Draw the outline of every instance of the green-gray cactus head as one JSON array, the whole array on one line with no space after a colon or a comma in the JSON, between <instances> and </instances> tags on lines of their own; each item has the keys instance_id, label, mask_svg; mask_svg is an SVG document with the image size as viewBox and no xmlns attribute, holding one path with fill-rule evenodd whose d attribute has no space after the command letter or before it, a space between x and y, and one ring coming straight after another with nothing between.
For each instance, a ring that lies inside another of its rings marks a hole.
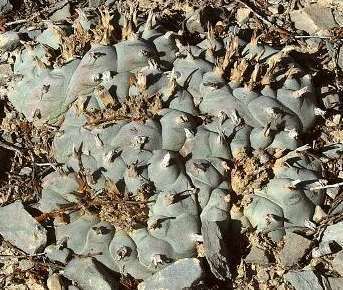
<instances>
[{"instance_id":1,"label":"green-gray cactus head","mask_svg":"<svg viewBox=\"0 0 343 290\"><path fill-rule=\"evenodd\" d=\"M245 214L251 222L252 226L257 227L257 230L266 232L273 240L280 240L286 231L293 231L300 227L305 227L307 222L313 219L315 207L323 202L323 191L319 189L315 189L320 183L320 165L318 161L308 156L302 156L293 152L277 160L273 169L275 176L268 183L265 187L260 190L256 190L251 203L245 209Z\"/></svg>"}]
</instances>

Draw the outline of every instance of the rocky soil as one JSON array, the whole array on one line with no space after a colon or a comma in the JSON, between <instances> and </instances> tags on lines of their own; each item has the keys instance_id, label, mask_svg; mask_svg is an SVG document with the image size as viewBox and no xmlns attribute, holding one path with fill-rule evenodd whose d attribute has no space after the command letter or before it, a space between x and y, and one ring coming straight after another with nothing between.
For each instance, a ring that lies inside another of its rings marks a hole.
<instances>
[{"instance_id":1,"label":"rocky soil","mask_svg":"<svg viewBox=\"0 0 343 290\"><path fill-rule=\"evenodd\" d=\"M0 289L176 289L343 289L343 132L342 111L343 75L343 2L339 0L176 1L142 0L135 1L95 0L82 1L66 0L0 0Z\"/></svg>"}]
</instances>

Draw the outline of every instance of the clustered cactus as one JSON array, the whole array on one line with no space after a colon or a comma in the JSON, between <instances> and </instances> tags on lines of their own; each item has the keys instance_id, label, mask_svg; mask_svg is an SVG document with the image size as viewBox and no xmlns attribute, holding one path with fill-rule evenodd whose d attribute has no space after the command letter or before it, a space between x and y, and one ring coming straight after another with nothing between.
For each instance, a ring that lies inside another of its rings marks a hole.
<instances>
[{"instance_id":1,"label":"clustered cactus","mask_svg":"<svg viewBox=\"0 0 343 290\"><path fill-rule=\"evenodd\" d=\"M43 123L61 125L53 141L53 153L57 162L64 164L64 173L55 172L45 177L39 209L45 213L53 212L81 202L80 175L84 176L87 186L92 189L92 199L111 183L121 192L133 196L133 200L145 202L149 209L146 225L129 230L117 227L80 208L68 214L68 219L54 219L56 241L55 250L61 253L56 257L66 263L70 257L66 252L68 248L78 255L96 254L93 258L109 269L144 280L176 260L197 256L197 247L202 241L205 222L212 222L228 226L234 217L230 216L230 202L228 198L233 192L228 175L228 162L243 153L255 151L292 152L277 161L274 167L274 177L261 189L256 191L238 219L244 218L259 231L267 231L272 239L279 240L285 233L311 219L315 208L322 200L321 192L311 190L311 185L319 178L320 166L315 161L295 150L300 146L298 135L309 129L315 120L316 103L310 74L305 74L286 52L259 45L255 36L249 44L233 35L219 36L210 28L200 33L202 40L193 45L186 44L180 33L168 31L159 24L151 12L145 20L133 12L129 15L121 15L116 25L121 29L121 37L114 45L110 44L114 29L108 12L102 12L100 24L93 32L97 40L81 58L73 56L69 59L61 59L52 66L50 51L59 49L66 53L65 28L49 28L37 37L35 43L28 44L17 54L14 64L14 72L17 76L8 96L15 108L38 126ZM85 34L94 26L81 10L77 30ZM65 268L65 276L74 280L73 266L78 265L82 268L82 262L74 258ZM147 185L151 189L143 200L139 195Z\"/></svg>"}]
</instances>

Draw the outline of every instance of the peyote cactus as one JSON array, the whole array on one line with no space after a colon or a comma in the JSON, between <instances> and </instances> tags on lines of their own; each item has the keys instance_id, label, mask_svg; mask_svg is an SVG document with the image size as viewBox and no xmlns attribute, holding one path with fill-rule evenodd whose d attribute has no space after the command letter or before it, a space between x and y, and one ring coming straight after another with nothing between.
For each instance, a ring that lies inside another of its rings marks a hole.
<instances>
[{"instance_id":1,"label":"peyote cactus","mask_svg":"<svg viewBox=\"0 0 343 290\"><path fill-rule=\"evenodd\" d=\"M233 193L228 172L228 162L244 153L265 150L276 153L289 150L293 153L300 146L298 135L309 129L314 123L316 103L311 79L285 52L257 44L255 37L248 44L235 37L227 37L224 41L210 29L206 35L202 27L197 25L195 15L186 22L188 27L204 36L196 45L183 46L180 35L163 29L151 12L143 26L134 14L120 19L123 40L112 45L103 39L95 44L79 59L70 60L58 67L52 67L46 44L57 51L63 45L54 38L50 27L36 39L40 44L28 46L20 51L14 63L14 72L22 78L12 86L8 97L16 109L36 124L47 123L61 125L54 138L53 153L56 160L64 165L65 174L53 172L45 178L39 209L46 213L60 210L67 207L69 221L54 219L56 242L60 250L68 249L79 255L97 254L92 258L73 258L70 262L71 255L66 256L65 276L73 281L80 279L74 269L98 269L96 279L105 278L101 289L118 289L116 283L106 280L108 270L130 275L137 279L150 279L153 274L181 259L196 257L198 244L203 242L211 254L206 257L215 275L224 280L230 278L218 269L223 266L214 257L221 248L220 235L224 234L231 222L229 196ZM251 201L242 211L244 218L260 231L267 231L272 239L277 240L294 227L302 227L307 219L312 219L315 205L321 204L322 192L311 190L311 185L318 180L320 169L314 160L298 155L286 155L274 164L274 177L261 189L255 191ZM101 220L94 213L86 212L77 207L75 212L69 212L68 208L83 202L86 187L91 193L90 199L95 199L98 193L108 189L110 183L118 192L134 198L134 202L144 202L149 210L146 222L128 230ZM94 25L87 19L81 19L79 28L88 33ZM141 200L142 188L150 187L148 195ZM87 290L92 286L84 281L80 285ZM210 234L212 230L219 234L211 241Z\"/></svg>"},{"instance_id":2,"label":"peyote cactus","mask_svg":"<svg viewBox=\"0 0 343 290\"><path fill-rule=\"evenodd\" d=\"M74 60L62 67L53 69L47 67L48 59L48 54L43 46L39 45L34 47L28 47L19 53L14 64L14 73L18 75L19 81L14 83L12 90L9 91L9 98L18 111L24 114L29 121L36 121L40 123L48 122L52 123L56 122L61 115L66 109L65 104L67 89L70 81L75 70L79 64L79 60Z\"/></svg>"},{"instance_id":3,"label":"peyote cactus","mask_svg":"<svg viewBox=\"0 0 343 290\"><path fill-rule=\"evenodd\" d=\"M319 190L314 191L310 189L318 184L320 168L319 160L313 160L311 157L294 152L287 155L277 161L273 168L275 177L269 181L267 185L261 190L256 191L251 204L249 204L244 213L249 219L252 225L259 230L266 231L273 240L280 240L285 233L285 231L294 230L298 227L305 227L306 221L310 221L313 217L315 206L321 204L323 200L323 192Z\"/></svg>"}]
</instances>

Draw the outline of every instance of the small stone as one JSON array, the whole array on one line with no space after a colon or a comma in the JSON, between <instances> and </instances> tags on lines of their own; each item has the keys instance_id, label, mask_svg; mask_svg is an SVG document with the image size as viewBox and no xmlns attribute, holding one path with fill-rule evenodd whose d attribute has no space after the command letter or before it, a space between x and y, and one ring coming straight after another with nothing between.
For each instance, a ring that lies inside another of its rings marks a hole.
<instances>
[{"instance_id":1,"label":"small stone","mask_svg":"<svg viewBox=\"0 0 343 290\"><path fill-rule=\"evenodd\" d=\"M334 215L338 214L343 213L343 203L341 203L335 207L332 211L331 214Z\"/></svg>"},{"instance_id":2,"label":"small stone","mask_svg":"<svg viewBox=\"0 0 343 290\"><path fill-rule=\"evenodd\" d=\"M12 51L13 50L20 44L20 40L19 35L17 32L9 31L8 32L0 33L0 52Z\"/></svg>"},{"instance_id":3,"label":"small stone","mask_svg":"<svg viewBox=\"0 0 343 290\"><path fill-rule=\"evenodd\" d=\"M323 234L322 239L321 241L323 242L334 241L340 245L342 248L343 246L343 222L339 222L339 223L334 224L327 227Z\"/></svg>"},{"instance_id":4,"label":"small stone","mask_svg":"<svg viewBox=\"0 0 343 290\"><path fill-rule=\"evenodd\" d=\"M68 3L65 5L60 9L53 13L50 17L51 20L54 21L62 21L67 20L70 16L71 18L70 8L70 4Z\"/></svg>"},{"instance_id":5,"label":"small stone","mask_svg":"<svg viewBox=\"0 0 343 290\"><path fill-rule=\"evenodd\" d=\"M0 86L6 85L8 81L8 80L13 74L12 69L10 64L6 63L2 64L0 64L0 73L1 71L0 78Z\"/></svg>"},{"instance_id":6,"label":"small stone","mask_svg":"<svg viewBox=\"0 0 343 290\"><path fill-rule=\"evenodd\" d=\"M326 191L326 193L330 198L335 199L338 194L339 194L339 189L340 191L339 187L335 187L337 188L328 188Z\"/></svg>"},{"instance_id":7,"label":"small stone","mask_svg":"<svg viewBox=\"0 0 343 290\"><path fill-rule=\"evenodd\" d=\"M32 255L37 253L41 251L45 246L47 242L47 233L46 229L37 222L25 209L23 205L20 201L17 201L4 207L0 208L0 233L3 237L6 240L25 252Z\"/></svg>"},{"instance_id":8,"label":"small stone","mask_svg":"<svg viewBox=\"0 0 343 290\"><path fill-rule=\"evenodd\" d=\"M329 242L324 242L320 243L320 245L312 250L312 257L314 258L318 258L323 256L332 254L333 253L335 248L336 248L335 245L338 245L333 241L327 241Z\"/></svg>"},{"instance_id":9,"label":"small stone","mask_svg":"<svg viewBox=\"0 0 343 290\"><path fill-rule=\"evenodd\" d=\"M341 102L339 94L335 92L333 88L329 87L322 87L321 89L322 101L326 109L338 109ZM343 54L343 51L342 52Z\"/></svg>"},{"instance_id":10,"label":"small stone","mask_svg":"<svg viewBox=\"0 0 343 290\"><path fill-rule=\"evenodd\" d=\"M239 8L237 11L236 15L236 19L238 23L240 26L246 23L249 19L250 13L251 13L250 9L246 8Z\"/></svg>"},{"instance_id":11,"label":"small stone","mask_svg":"<svg viewBox=\"0 0 343 290\"><path fill-rule=\"evenodd\" d=\"M89 7L97 8L98 7L104 3L106 1L102 0L91 0L87 1L89 2Z\"/></svg>"},{"instance_id":12,"label":"small stone","mask_svg":"<svg viewBox=\"0 0 343 290\"><path fill-rule=\"evenodd\" d=\"M332 122L336 125L340 125L342 120L342 115L340 114L335 114L333 117Z\"/></svg>"},{"instance_id":13,"label":"small stone","mask_svg":"<svg viewBox=\"0 0 343 290\"><path fill-rule=\"evenodd\" d=\"M281 19L277 18L276 20L276 24L280 26L282 26L284 23Z\"/></svg>"},{"instance_id":14,"label":"small stone","mask_svg":"<svg viewBox=\"0 0 343 290\"><path fill-rule=\"evenodd\" d=\"M284 240L285 243L283 248L280 252L278 256L279 259L281 264L285 267L289 267L298 263L309 249L311 245L311 241L297 234L290 232L285 235Z\"/></svg>"},{"instance_id":15,"label":"small stone","mask_svg":"<svg viewBox=\"0 0 343 290\"><path fill-rule=\"evenodd\" d=\"M0 0L0 16L1 16L7 13L13 9L13 5L11 4L9 0Z\"/></svg>"},{"instance_id":16,"label":"small stone","mask_svg":"<svg viewBox=\"0 0 343 290\"><path fill-rule=\"evenodd\" d=\"M258 281L263 282L261 283L266 282L270 280L270 275L269 277L268 269L264 268L261 269L257 270L257 277Z\"/></svg>"},{"instance_id":17,"label":"small stone","mask_svg":"<svg viewBox=\"0 0 343 290\"><path fill-rule=\"evenodd\" d=\"M318 38L307 38L309 39L304 39L309 50L314 52L318 51L321 47L322 43L322 39Z\"/></svg>"},{"instance_id":18,"label":"small stone","mask_svg":"<svg viewBox=\"0 0 343 290\"><path fill-rule=\"evenodd\" d=\"M343 68L343 47L342 45L339 49L338 55L338 59L337 61L338 65L342 70Z\"/></svg>"},{"instance_id":19,"label":"small stone","mask_svg":"<svg viewBox=\"0 0 343 290\"><path fill-rule=\"evenodd\" d=\"M282 283L282 284L278 286L276 290L287 290L290 288L286 287L285 283Z\"/></svg>"},{"instance_id":20,"label":"small stone","mask_svg":"<svg viewBox=\"0 0 343 290\"><path fill-rule=\"evenodd\" d=\"M317 3L323 6L333 8L338 11L343 12L343 1L341 0L317 0Z\"/></svg>"},{"instance_id":21,"label":"small stone","mask_svg":"<svg viewBox=\"0 0 343 290\"><path fill-rule=\"evenodd\" d=\"M321 275L320 274L319 280L320 278L321 286L322 286L324 290L332 290L330 286L329 282L327 278L327 276Z\"/></svg>"},{"instance_id":22,"label":"small stone","mask_svg":"<svg viewBox=\"0 0 343 290\"><path fill-rule=\"evenodd\" d=\"M291 271L284 275L284 279L288 282L297 290L311 289L312 290L323 290L323 289L318 278L313 271Z\"/></svg>"},{"instance_id":23,"label":"small stone","mask_svg":"<svg viewBox=\"0 0 343 290\"><path fill-rule=\"evenodd\" d=\"M226 248L224 241L223 235L223 231L220 226L219 223L215 222L209 221L203 218L202 223L201 231L203 238L204 242L205 256L210 266L212 273L219 279L224 281L230 279L231 275L229 266L229 262L230 262L228 258L229 254L227 253Z\"/></svg>"},{"instance_id":24,"label":"small stone","mask_svg":"<svg viewBox=\"0 0 343 290\"><path fill-rule=\"evenodd\" d=\"M343 277L337 278L328 277L327 279L329 283L330 287L330 290L342 290L343 288Z\"/></svg>"},{"instance_id":25,"label":"small stone","mask_svg":"<svg viewBox=\"0 0 343 290\"><path fill-rule=\"evenodd\" d=\"M343 143L335 143L337 144L333 144L326 147L324 147L324 151L322 153L326 158L330 159L341 158L343 153Z\"/></svg>"},{"instance_id":26,"label":"small stone","mask_svg":"<svg viewBox=\"0 0 343 290\"><path fill-rule=\"evenodd\" d=\"M22 271L26 271L34 267L35 263L31 261L26 259L24 259L19 261L18 268Z\"/></svg>"},{"instance_id":27,"label":"small stone","mask_svg":"<svg viewBox=\"0 0 343 290\"><path fill-rule=\"evenodd\" d=\"M114 4L116 0L106 0L105 5L109 7L113 5Z\"/></svg>"},{"instance_id":28,"label":"small stone","mask_svg":"<svg viewBox=\"0 0 343 290\"><path fill-rule=\"evenodd\" d=\"M188 289L195 286L201 279L204 273L201 264L199 260L194 258L186 258L177 261L169 266L161 270L138 285L138 290L147 290L158 289L171 290Z\"/></svg>"},{"instance_id":29,"label":"small stone","mask_svg":"<svg viewBox=\"0 0 343 290\"><path fill-rule=\"evenodd\" d=\"M57 261L61 263L66 264L70 258L72 254L71 250L67 248L62 248L61 250L60 246L56 245L49 245L49 246L45 248L45 252L48 258L53 261Z\"/></svg>"},{"instance_id":30,"label":"small stone","mask_svg":"<svg viewBox=\"0 0 343 290\"><path fill-rule=\"evenodd\" d=\"M245 259L245 262L250 264L267 265L269 264L269 260L264 250L253 245L248 255Z\"/></svg>"},{"instance_id":31,"label":"small stone","mask_svg":"<svg viewBox=\"0 0 343 290\"><path fill-rule=\"evenodd\" d=\"M59 274L55 273L54 272L47 280L47 286L49 290L64 290L66 289L64 285L63 286L63 281L61 276Z\"/></svg>"},{"instance_id":32,"label":"small stone","mask_svg":"<svg viewBox=\"0 0 343 290\"><path fill-rule=\"evenodd\" d=\"M315 211L313 217L313 222L314 220L317 224L318 223L326 217L327 215L321 207L317 205L315 208Z\"/></svg>"},{"instance_id":33,"label":"small stone","mask_svg":"<svg viewBox=\"0 0 343 290\"><path fill-rule=\"evenodd\" d=\"M335 271L337 271L343 278L343 251L339 251L335 256L332 262L332 266Z\"/></svg>"},{"instance_id":34,"label":"small stone","mask_svg":"<svg viewBox=\"0 0 343 290\"><path fill-rule=\"evenodd\" d=\"M279 8L276 6L269 6L268 9L273 15L278 14L279 14Z\"/></svg>"},{"instance_id":35,"label":"small stone","mask_svg":"<svg viewBox=\"0 0 343 290\"><path fill-rule=\"evenodd\" d=\"M64 270L63 275L67 278L75 282L84 290L92 290L96 289L107 290L114 290L119 289L118 283L112 273L107 270L102 264L95 259L90 257L85 258L75 258L68 263Z\"/></svg>"},{"instance_id":36,"label":"small stone","mask_svg":"<svg viewBox=\"0 0 343 290\"><path fill-rule=\"evenodd\" d=\"M291 19L294 23L295 27L300 30L303 30L310 34L314 34L322 30L330 29L339 25L335 20L334 16L331 9L321 6L317 4L312 4L314 5L309 5L304 8L297 10L292 11L290 14Z\"/></svg>"},{"instance_id":37,"label":"small stone","mask_svg":"<svg viewBox=\"0 0 343 290\"><path fill-rule=\"evenodd\" d=\"M32 171L32 168L28 167L24 167L20 170L19 175L23 176L24 175L28 176L31 175Z\"/></svg>"}]
</instances>

